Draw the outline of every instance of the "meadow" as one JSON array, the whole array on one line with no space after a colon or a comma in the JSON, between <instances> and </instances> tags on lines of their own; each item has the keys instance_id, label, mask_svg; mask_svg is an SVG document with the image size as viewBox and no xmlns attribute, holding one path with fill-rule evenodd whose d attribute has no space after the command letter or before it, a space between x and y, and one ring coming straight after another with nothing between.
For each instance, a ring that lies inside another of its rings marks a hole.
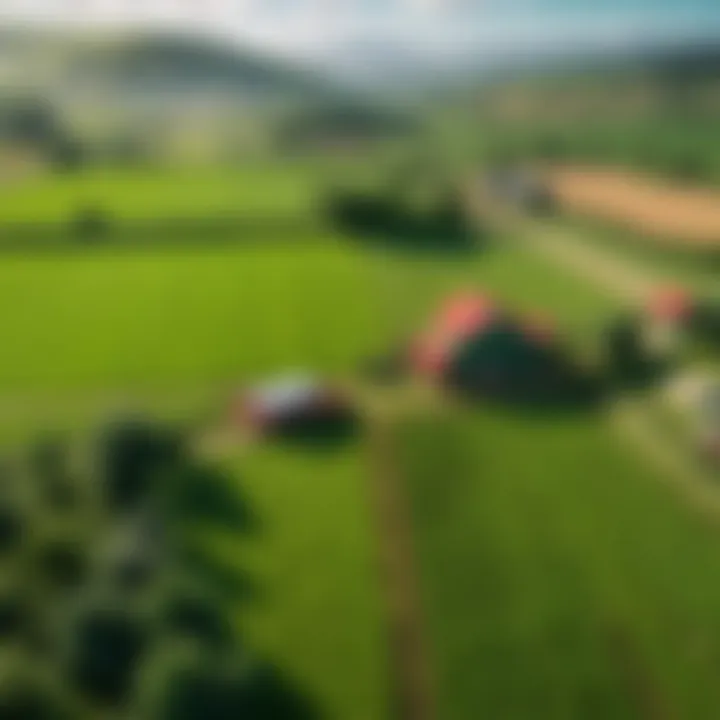
<instances>
[{"instance_id":1,"label":"meadow","mask_svg":"<svg viewBox=\"0 0 720 720\"><path fill-rule=\"evenodd\" d=\"M56 224L66 222L76 209L88 206L101 208L122 224L135 221L183 218L188 219L240 214L265 218L280 215L298 216L309 211L317 187L313 179L322 177L309 172L307 167L288 163L281 170L277 164L262 162L241 167L154 167L125 169L101 167L91 167L80 172L63 175L29 177L7 185L2 190L3 203L0 212L0 224L10 227L25 224Z\"/></svg>"},{"instance_id":2,"label":"meadow","mask_svg":"<svg viewBox=\"0 0 720 720\"><path fill-rule=\"evenodd\" d=\"M720 583L716 558L718 543L717 530L687 512L632 452L594 419L557 419L551 422L483 411L420 421L405 430L403 456L415 514L417 543L423 562L426 612L435 647L444 718L469 718L484 715L512 718L573 718L712 717L719 698L714 678L718 654L717 601Z\"/></svg>"},{"instance_id":3,"label":"meadow","mask_svg":"<svg viewBox=\"0 0 720 720\"><path fill-rule=\"evenodd\" d=\"M714 592L714 534L684 512L629 449L621 448L599 417L525 417L484 408L413 420L399 432L396 448L411 500L425 607L440 687L442 720L480 717L647 717L647 704L658 703L684 717L700 717L714 698ZM175 247L119 248L108 245L3 256L0 262L0 306L7 308L0 357L0 439L14 444L49 426L81 432L119 406L138 405L161 417L196 422L220 420L234 389L258 378L298 367L343 379L354 377L367 358L408 338L442 297L462 287L484 288L514 307L551 312L576 343L585 344L613 312L614 305L502 237L475 253L452 254L373 248L324 230L310 240L218 246L203 242ZM219 557L248 570L258 588L248 606L237 606L237 621L250 639L308 692L327 717L345 720L380 720L389 716L390 669L367 488L366 441L326 452L265 446L237 449L224 461L258 512L261 527L239 547L222 538L209 538ZM272 186L300 212L311 212L290 187L294 181L268 171L264 200L249 189L248 212L273 207ZM167 210L191 196L207 211L205 189L194 195L183 181L161 192ZM126 177L128 213L141 213L153 205ZM48 185L47 217L64 208Z\"/></svg>"}]
</instances>

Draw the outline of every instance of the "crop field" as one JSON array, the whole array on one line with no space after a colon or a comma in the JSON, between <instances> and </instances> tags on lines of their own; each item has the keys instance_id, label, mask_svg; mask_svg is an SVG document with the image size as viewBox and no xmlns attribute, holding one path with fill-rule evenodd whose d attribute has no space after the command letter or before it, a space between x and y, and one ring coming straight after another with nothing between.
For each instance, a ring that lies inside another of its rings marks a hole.
<instances>
[{"instance_id":1,"label":"crop field","mask_svg":"<svg viewBox=\"0 0 720 720\"><path fill-rule=\"evenodd\" d=\"M613 222L642 234L650 241L667 244L686 244L695 248L720 245L720 213L718 209L718 193L714 191L688 188L665 183L619 169L603 169L595 167L568 166L555 168L547 172L548 184L562 206L570 211Z\"/></svg>"},{"instance_id":2,"label":"crop field","mask_svg":"<svg viewBox=\"0 0 720 720\"><path fill-rule=\"evenodd\" d=\"M716 609L720 594L717 531L690 515L632 454L593 419L532 419L477 412L470 415L420 422L405 430L403 457L414 506L417 543L422 563L428 622L435 647L444 718L461 719L486 715L513 718L576 718L710 717L719 700L716 681L719 630Z\"/></svg>"}]
</instances>

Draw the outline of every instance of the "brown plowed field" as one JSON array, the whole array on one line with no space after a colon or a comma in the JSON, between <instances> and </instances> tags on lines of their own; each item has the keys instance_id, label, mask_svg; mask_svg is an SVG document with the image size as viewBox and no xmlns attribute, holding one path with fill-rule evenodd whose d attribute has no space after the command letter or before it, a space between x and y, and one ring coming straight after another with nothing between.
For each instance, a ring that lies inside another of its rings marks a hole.
<instances>
[{"instance_id":1,"label":"brown plowed field","mask_svg":"<svg viewBox=\"0 0 720 720\"><path fill-rule=\"evenodd\" d=\"M720 192L706 189L694 189L676 185L621 169L602 169L578 166L547 169L545 173L550 187L562 206L571 212L619 224L648 237L667 242L682 242L694 246L717 246L720 250Z\"/></svg>"}]
</instances>

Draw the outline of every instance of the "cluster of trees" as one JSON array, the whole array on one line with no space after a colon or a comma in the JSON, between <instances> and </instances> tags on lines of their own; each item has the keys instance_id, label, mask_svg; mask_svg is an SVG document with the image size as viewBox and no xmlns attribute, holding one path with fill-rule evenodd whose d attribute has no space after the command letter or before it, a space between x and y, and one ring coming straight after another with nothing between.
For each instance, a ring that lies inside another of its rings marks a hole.
<instances>
[{"instance_id":1,"label":"cluster of trees","mask_svg":"<svg viewBox=\"0 0 720 720\"><path fill-rule=\"evenodd\" d=\"M106 427L92 448L81 453L54 439L40 442L24 461L3 466L0 480L0 718L37 720L131 718L135 720L270 720L310 718L310 708L270 665L257 659L242 642L231 611L249 591L248 581L236 568L218 563L202 542L208 531L247 534L258 521L227 476L193 456L185 439L175 431L139 420Z\"/></svg>"},{"instance_id":2,"label":"cluster of trees","mask_svg":"<svg viewBox=\"0 0 720 720\"><path fill-rule=\"evenodd\" d=\"M30 149L44 157L51 166L59 171L72 171L82 166L86 159L85 147L67 128L50 102L42 99L28 96L16 98L5 98L0 101L0 139L11 145Z\"/></svg>"},{"instance_id":3,"label":"cluster of trees","mask_svg":"<svg viewBox=\"0 0 720 720\"><path fill-rule=\"evenodd\" d=\"M379 238L389 242L428 243L447 246L468 243L473 235L464 204L458 192L451 190L439 191L433 199L421 205L411 203L399 192L368 192L352 190L333 190L325 200L325 213L332 223L344 231L356 235Z\"/></svg>"},{"instance_id":4,"label":"cluster of trees","mask_svg":"<svg viewBox=\"0 0 720 720\"><path fill-rule=\"evenodd\" d=\"M713 128L715 122L703 119L680 120L659 117L630 123L608 121L596 124L580 124L550 128L527 128L508 133L502 128L496 128L488 154L493 158L505 161L534 158L552 162L585 162L618 164L636 167L640 170L659 174L678 181L716 182L720 181L720 151Z\"/></svg>"},{"instance_id":5,"label":"cluster of trees","mask_svg":"<svg viewBox=\"0 0 720 720\"><path fill-rule=\"evenodd\" d=\"M405 114L379 107L345 103L327 103L294 114L282 123L277 132L279 147L292 151L302 149L313 149L328 143L363 143L388 140L409 135L417 129L414 122Z\"/></svg>"},{"instance_id":6,"label":"cluster of trees","mask_svg":"<svg viewBox=\"0 0 720 720\"><path fill-rule=\"evenodd\" d=\"M630 386L652 382L670 369L671 357L662 358L648 348L646 332L647 321L640 313L627 313L615 318L606 329L604 341L606 375L612 386ZM716 301L698 301L680 331L680 357L692 354L699 349L704 349L715 355L720 349L720 305Z\"/></svg>"}]
</instances>

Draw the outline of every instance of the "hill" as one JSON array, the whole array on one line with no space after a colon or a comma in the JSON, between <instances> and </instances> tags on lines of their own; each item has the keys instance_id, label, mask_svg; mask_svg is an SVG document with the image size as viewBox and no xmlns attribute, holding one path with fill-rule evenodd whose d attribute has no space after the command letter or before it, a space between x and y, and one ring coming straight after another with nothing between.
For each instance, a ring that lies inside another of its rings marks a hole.
<instances>
[{"instance_id":1,"label":"hill","mask_svg":"<svg viewBox=\"0 0 720 720\"><path fill-rule=\"evenodd\" d=\"M90 35L79 33L7 30L0 35L0 75L4 87L30 86L44 88L54 94L66 95L100 94L127 101L203 98L215 94L230 100L246 102L321 100L347 96L345 90L315 72L272 57L212 38L152 33L137 35Z\"/></svg>"}]
</instances>

